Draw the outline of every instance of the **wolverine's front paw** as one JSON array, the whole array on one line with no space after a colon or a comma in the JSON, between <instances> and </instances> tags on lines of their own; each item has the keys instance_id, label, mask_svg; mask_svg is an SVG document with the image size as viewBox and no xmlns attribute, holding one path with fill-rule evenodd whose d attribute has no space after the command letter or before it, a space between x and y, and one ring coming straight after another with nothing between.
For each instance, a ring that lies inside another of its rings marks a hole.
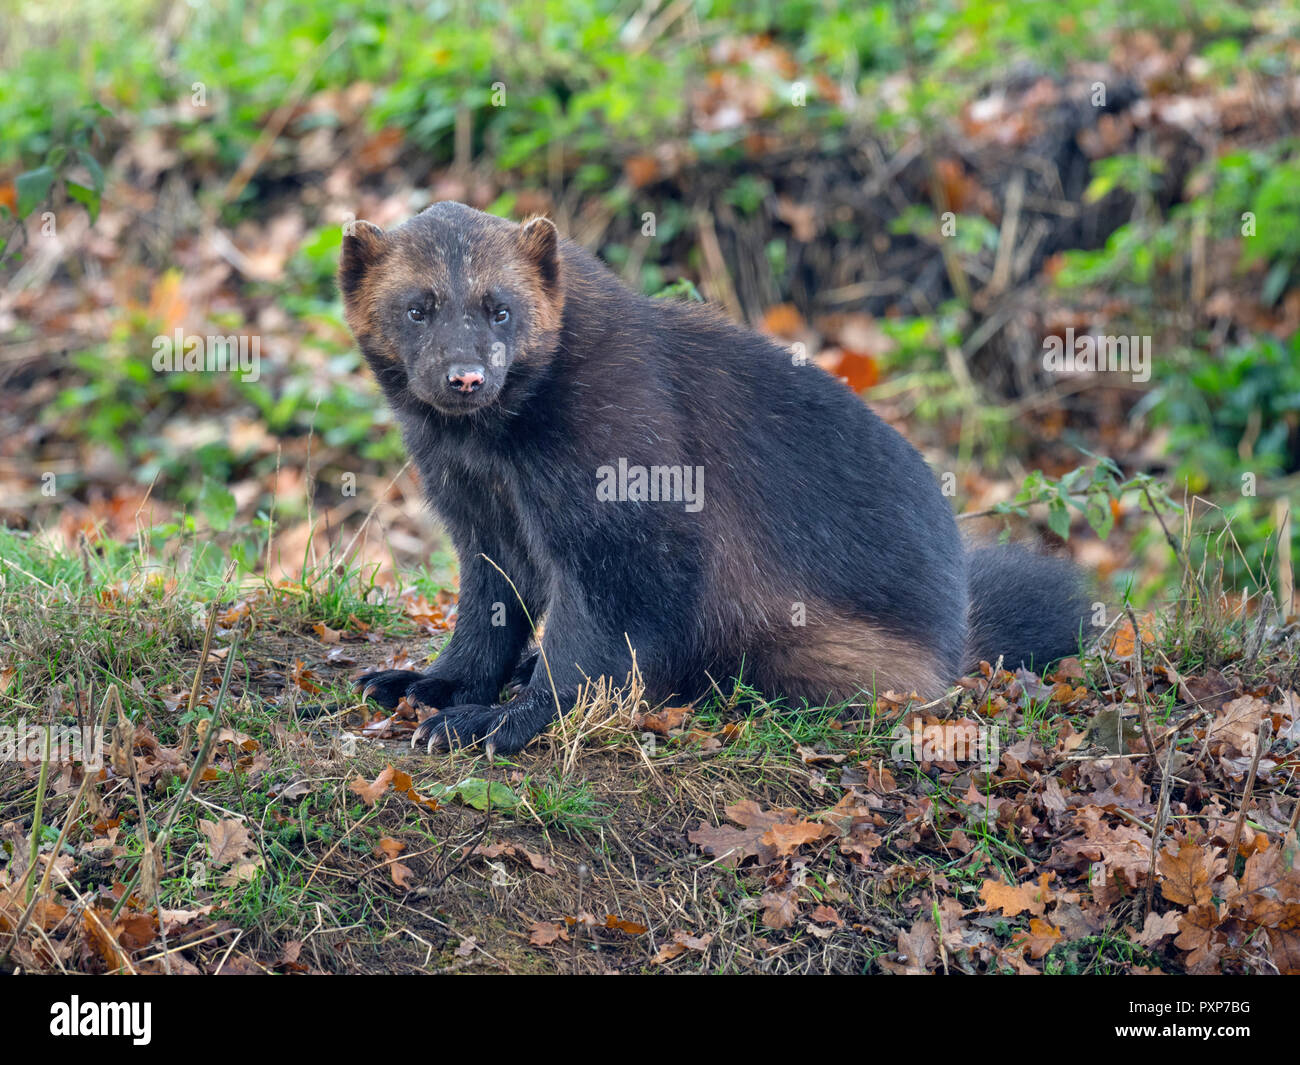
<instances>
[{"instance_id":1,"label":"wolverine's front paw","mask_svg":"<svg viewBox=\"0 0 1300 1065\"><path fill-rule=\"evenodd\" d=\"M387 709L394 709L404 696L412 703L433 707L441 707L465 700L460 693L460 686L451 681L412 670L386 670L365 674L356 682L366 698L372 699Z\"/></svg>"},{"instance_id":2,"label":"wolverine's front paw","mask_svg":"<svg viewBox=\"0 0 1300 1065\"><path fill-rule=\"evenodd\" d=\"M414 683L422 679L423 674L415 670L380 670L364 674L356 680L356 685L361 691L364 698L372 699L387 709L395 708Z\"/></svg>"},{"instance_id":3,"label":"wolverine's front paw","mask_svg":"<svg viewBox=\"0 0 1300 1065\"><path fill-rule=\"evenodd\" d=\"M510 707L475 705L470 704L449 707L423 721L416 730L412 739L412 747L424 746L428 753L458 747L468 747L483 743L490 753L511 754L521 750L539 730L527 724L519 714L511 712Z\"/></svg>"}]
</instances>

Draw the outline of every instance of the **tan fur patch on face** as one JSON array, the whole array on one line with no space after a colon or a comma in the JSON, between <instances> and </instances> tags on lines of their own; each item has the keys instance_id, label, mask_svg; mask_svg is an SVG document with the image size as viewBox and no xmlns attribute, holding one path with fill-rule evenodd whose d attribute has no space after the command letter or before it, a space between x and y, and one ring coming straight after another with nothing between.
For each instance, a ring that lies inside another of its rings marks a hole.
<instances>
[{"instance_id":1,"label":"tan fur patch on face","mask_svg":"<svg viewBox=\"0 0 1300 1065\"><path fill-rule=\"evenodd\" d=\"M470 214L453 227L444 224L433 232L411 223L384 236L382 255L367 269L353 298L345 299L345 318L357 339L367 338L380 357L397 358L397 352L385 341L382 315L386 308L412 290L429 288L441 293L457 290L461 298L474 302L491 289L498 286L521 294L528 302L527 329L518 342L518 357L524 357L546 336L553 336L560 328L564 303L562 275L558 274L548 286L535 256L548 245L545 239L538 240L536 230Z\"/></svg>"},{"instance_id":2,"label":"tan fur patch on face","mask_svg":"<svg viewBox=\"0 0 1300 1065\"><path fill-rule=\"evenodd\" d=\"M356 300L345 307L346 320L358 340L370 339L377 353L390 360L398 359L397 351L387 342L381 316L383 309L412 290L447 283L445 271L437 261L415 262L407 249L397 246L391 249L365 276Z\"/></svg>"},{"instance_id":3,"label":"tan fur patch on face","mask_svg":"<svg viewBox=\"0 0 1300 1065\"><path fill-rule=\"evenodd\" d=\"M913 640L871 621L815 604L806 604L806 625L793 625L772 633L772 644L757 656L751 675L760 690L816 703L849 699L861 694L882 693L890 690L903 695L914 693L927 702L941 697L947 689L947 679L934 653Z\"/></svg>"}]
</instances>

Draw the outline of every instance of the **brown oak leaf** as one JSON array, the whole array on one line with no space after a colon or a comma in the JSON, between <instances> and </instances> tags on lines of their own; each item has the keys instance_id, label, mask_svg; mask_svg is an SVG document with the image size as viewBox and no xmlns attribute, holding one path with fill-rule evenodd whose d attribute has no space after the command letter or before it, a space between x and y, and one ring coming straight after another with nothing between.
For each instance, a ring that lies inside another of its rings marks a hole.
<instances>
[{"instance_id":1,"label":"brown oak leaf","mask_svg":"<svg viewBox=\"0 0 1300 1065\"><path fill-rule=\"evenodd\" d=\"M1028 933L1019 933L1013 941L1013 946L1023 946L1028 957L1038 959L1042 957L1061 941L1061 931L1048 922L1038 918L1031 918Z\"/></svg>"},{"instance_id":2,"label":"brown oak leaf","mask_svg":"<svg viewBox=\"0 0 1300 1065\"><path fill-rule=\"evenodd\" d=\"M1217 971L1219 967L1220 939L1216 932L1220 919L1218 912L1212 904L1194 906L1179 918L1180 932L1174 942L1179 948L1189 952L1187 963L1189 971L1199 974Z\"/></svg>"},{"instance_id":3,"label":"brown oak leaf","mask_svg":"<svg viewBox=\"0 0 1300 1065\"><path fill-rule=\"evenodd\" d=\"M938 961L938 934L934 922L926 918L918 918L907 932L900 930L897 937L897 955L883 955L878 961L883 970L896 975L926 975Z\"/></svg>"},{"instance_id":4,"label":"brown oak leaf","mask_svg":"<svg viewBox=\"0 0 1300 1065\"><path fill-rule=\"evenodd\" d=\"M1134 942L1141 946L1148 947L1154 947L1162 940L1171 935L1175 935L1179 930L1182 913L1178 911L1170 911L1164 914L1148 913L1142 930L1134 936Z\"/></svg>"},{"instance_id":5,"label":"brown oak leaf","mask_svg":"<svg viewBox=\"0 0 1300 1065\"><path fill-rule=\"evenodd\" d=\"M368 782L359 776L349 784L349 789L356 794L369 806L374 806L393 781L396 771L390 763L373 781Z\"/></svg>"},{"instance_id":6,"label":"brown oak leaf","mask_svg":"<svg viewBox=\"0 0 1300 1065\"><path fill-rule=\"evenodd\" d=\"M762 924L767 927L778 930L790 927L794 922L797 915L798 904L793 888L782 892L770 891L763 894L760 901L763 909Z\"/></svg>"},{"instance_id":7,"label":"brown oak leaf","mask_svg":"<svg viewBox=\"0 0 1300 1065\"><path fill-rule=\"evenodd\" d=\"M569 938L566 926L563 922L539 921L533 924L530 931L529 939L531 944L537 946L548 946L553 944L558 940L567 942Z\"/></svg>"},{"instance_id":8,"label":"brown oak leaf","mask_svg":"<svg viewBox=\"0 0 1300 1065\"><path fill-rule=\"evenodd\" d=\"M1160 885L1162 896L1174 903L1188 908L1209 903L1214 895L1213 883L1226 871L1227 861L1216 856L1218 852L1195 842L1182 842L1176 854L1170 848L1160 851L1157 862L1157 869L1163 878Z\"/></svg>"},{"instance_id":9,"label":"brown oak leaf","mask_svg":"<svg viewBox=\"0 0 1300 1065\"><path fill-rule=\"evenodd\" d=\"M779 857L786 857L792 854L801 846L835 834L834 829L829 826L805 820L796 824L789 825L781 824L773 824L762 837L762 842L771 845Z\"/></svg>"},{"instance_id":10,"label":"brown oak leaf","mask_svg":"<svg viewBox=\"0 0 1300 1065\"><path fill-rule=\"evenodd\" d=\"M1048 884L1049 874L1043 873L1036 884L1032 881L1016 886L986 879L981 886L980 894L985 903L979 908L985 912L999 908L1006 916L1014 916L1026 911L1035 916L1042 916L1048 903L1055 898Z\"/></svg>"},{"instance_id":11,"label":"brown oak leaf","mask_svg":"<svg viewBox=\"0 0 1300 1065\"><path fill-rule=\"evenodd\" d=\"M705 952L714 937L712 933L697 937L681 931L677 931L670 942L662 946L652 959L652 964L659 965L678 957L688 951Z\"/></svg>"},{"instance_id":12,"label":"brown oak leaf","mask_svg":"<svg viewBox=\"0 0 1300 1065\"><path fill-rule=\"evenodd\" d=\"M246 826L240 820L228 818L221 821L203 820L199 821L199 827L208 840L209 851L213 863L219 866L229 865L245 855L253 845Z\"/></svg>"}]
</instances>

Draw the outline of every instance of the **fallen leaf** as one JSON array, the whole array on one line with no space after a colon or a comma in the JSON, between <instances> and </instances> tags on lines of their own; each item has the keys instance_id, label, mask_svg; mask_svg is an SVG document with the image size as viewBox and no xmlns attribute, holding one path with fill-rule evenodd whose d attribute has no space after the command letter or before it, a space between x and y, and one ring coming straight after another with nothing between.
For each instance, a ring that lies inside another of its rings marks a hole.
<instances>
[{"instance_id":1,"label":"fallen leaf","mask_svg":"<svg viewBox=\"0 0 1300 1065\"><path fill-rule=\"evenodd\" d=\"M793 889L780 892L770 891L763 894L760 901L763 911L761 924L773 929L784 929L792 926L797 915L797 901Z\"/></svg>"},{"instance_id":2,"label":"fallen leaf","mask_svg":"<svg viewBox=\"0 0 1300 1065\"><path fill-rule=\"evenodd\" d=\"M1209 903L1214 895L1212 884L1226 869L1226 860L1216 857L1218 851L1208 851L1203 845L1184 841L1176 854L1167 848L1159 853L1156 867L1163 878L1160 885L1162 895L1170 901L1188 908Z\"/></svg>"},{"instance_id":3,"label":"fallen leaf","mask_svg":"<svg viewBox=\"0 0 1300 1065\"><path fill-rule=\"evenodd\" d=\"M674 933L671 941L660 948L652 959L652 964L659 965L680 956L688 951L705 952L714 937L712 932L698 937L679 931Z\"/></svg>"},{"instance_id":4,"label":"fallen leaf","mask_svg":"<svg viewBox=\"0 0 1300 1065\"><path fill-rule=\"evenodd\" d=\"M643 935L649 930L646 926L624 919L613 914L607 914L605 921L605 928L618 930L630 935Z\"/></svg>"},{"instance_id":5,"label":"fallen leaf","mask_svg":"<svg viewBox=\"0 0 1300 1065\"><path fill-rule=\"evenodd\" d=\"M388 865L393 883L402 890L409 890L414 876L413 871L403 863L396 861L390 861Z\"/></svg>"},{"instance_id":6,"label":"fallen leaf","mask_svg":"<svg viewBox=\"0 0 1300 1065\"><path fill-rule=\"evenodd\" d=\"M209 853L214 864L221 866L228 865L242 857L253 845L245 824L237 819L227 818L219 822L208 820L201 820L198 826L208 840Z\"/></svg>"},{"instance_id":7,"label":"fallen leaf","mask_svg":"<svg viewBox=\"0 0 1300 1065\"><path fill-rule=\"evenodd\" d=\"M313 624L313 628L323 644L332 645L340 643L342 635L342 631L333 629L323 622Z\"/></svg>"},{"instance_id":8,"label":"fallen leaf","mask_svg":"<svg viewBox=\"0 0 1300 1065\"><path fill-rule=\"evenodd\" d=\"M779 857L787 857L803 845L815 842L828 836L835 835L835 831L831 826L806 820L795 824L773 824L761 838L763 842L772 846Z\"/></svg>"},{"instance_id":9,"label":"fallen leaf","mask_svg":"<svg viewBox=\"0 0 1300 1065\"><path fill-rule=\"evenodd\" d=\"M829 924L839 928L845 923L834 908L822 904L815 907L809 914L809 919L818 924Z\"/></svg>"},{"instance_id":10,"label":"fallen leaf","mask_svg":"<svg viewBox=\"0 0 1300 1065\"><path fill-rule=\"evenodd\" d=\"M877 961L885 971L897 975L927 975L938 962L938 934L934 922L927 918L918 918L907 932L900 930L897 937L897 954L881 956Z\"/></svg>"},{"instance_id":11,"label":"fallen leaf","mask_svg":"<svg viewBox=\"0 0 1300 1065\"><path fill-rule=\"evenodd\" d=\"M1061 940L1061 931L1043 919L1031 918L1028 933L1020 933L1013 941L1013 946L1023 946L1027 955L1035 959L1041 958Z\"/></svg>"},{"instance_id":12,"label":"fallen leaf","mask_svg":"<svg viewBox=\"0 0 1300 1065\"><path fill-rule=\"evenodd\" d=\"M557 941L563 941L567 942L569 938L565 924L557 922L537 921L531 928L529 938L531 944L537 946L548 946L553 944Z\"/></svg>"},{"instance_id":13,"label":"fallen leaf","mask_svg":"<svg viewBox=\"0 0 1300 1065\"><path fill-rule=\"evenodd\" d=\"M369 806L374 806L379 799L387 790L394 779L395 769L390 763L379 775L375 780L368 782L359 776L349 784L349 789L356 794Z\"/></svg>"},{"instance_id":14,"label":"fallen leaf","mask_svg":"<svg viewBox=\"0 0 1300 1065\"><path fill-rule=\"evenodd\" d=\"M1164 914L1148 913L1142 930L1133 939L1139 946L1153 947L1166 937L1177 934L1182 914L1178 911L1170 911Z\"/></svg>"},{"instance_id":15,"label":"fallen leaf","mask_svg":"<svg viewBox=\"0 0 1300 1065\"><path fill-rule=\"evenodd\" d=\"M999 908L1006 916L1015 916L1026 911L1035 916L1042 916L1048 903L1054 898L1048 883L1048 873L1040 874L1039 883L1029 882L1016 886L986 879L981 886L980 895L984 902L980 909L985 913Z\"/></svg>"}]
</instances>

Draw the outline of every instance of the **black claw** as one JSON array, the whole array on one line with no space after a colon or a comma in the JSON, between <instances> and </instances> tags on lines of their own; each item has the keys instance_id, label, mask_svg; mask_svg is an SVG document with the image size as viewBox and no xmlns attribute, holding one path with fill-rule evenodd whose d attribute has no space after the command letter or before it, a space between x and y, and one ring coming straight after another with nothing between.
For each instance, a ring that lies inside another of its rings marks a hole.
<instances>
[{"instance_id":1,"label":"black claw","mask_svg":"<svg viewBox=\"0 0 1300 1065\"><path fill-rule=\"evenodd\" d=\"M501 706L462 705L450 707L426 719L418 726L412 740L413 747L423 747L430 753L436 750L448 750L454 747L468 747L486 743L495 753L508 754L520 750L531 736L523 737L515 735L510 714Z\"/></svg>"},{"instance_id":2,"label":"black claw","mask_svg":"<svg viewBox=\"0 0 1300 1065\"><path fill-rule=\"evenodd\" d=\"M422 674L413 670L381 670L365 674L356 680L356 685L361 689L363 698L372 699L387 709L394 709L412 686L421 679Z\"/></svg>"}]
</instances>

